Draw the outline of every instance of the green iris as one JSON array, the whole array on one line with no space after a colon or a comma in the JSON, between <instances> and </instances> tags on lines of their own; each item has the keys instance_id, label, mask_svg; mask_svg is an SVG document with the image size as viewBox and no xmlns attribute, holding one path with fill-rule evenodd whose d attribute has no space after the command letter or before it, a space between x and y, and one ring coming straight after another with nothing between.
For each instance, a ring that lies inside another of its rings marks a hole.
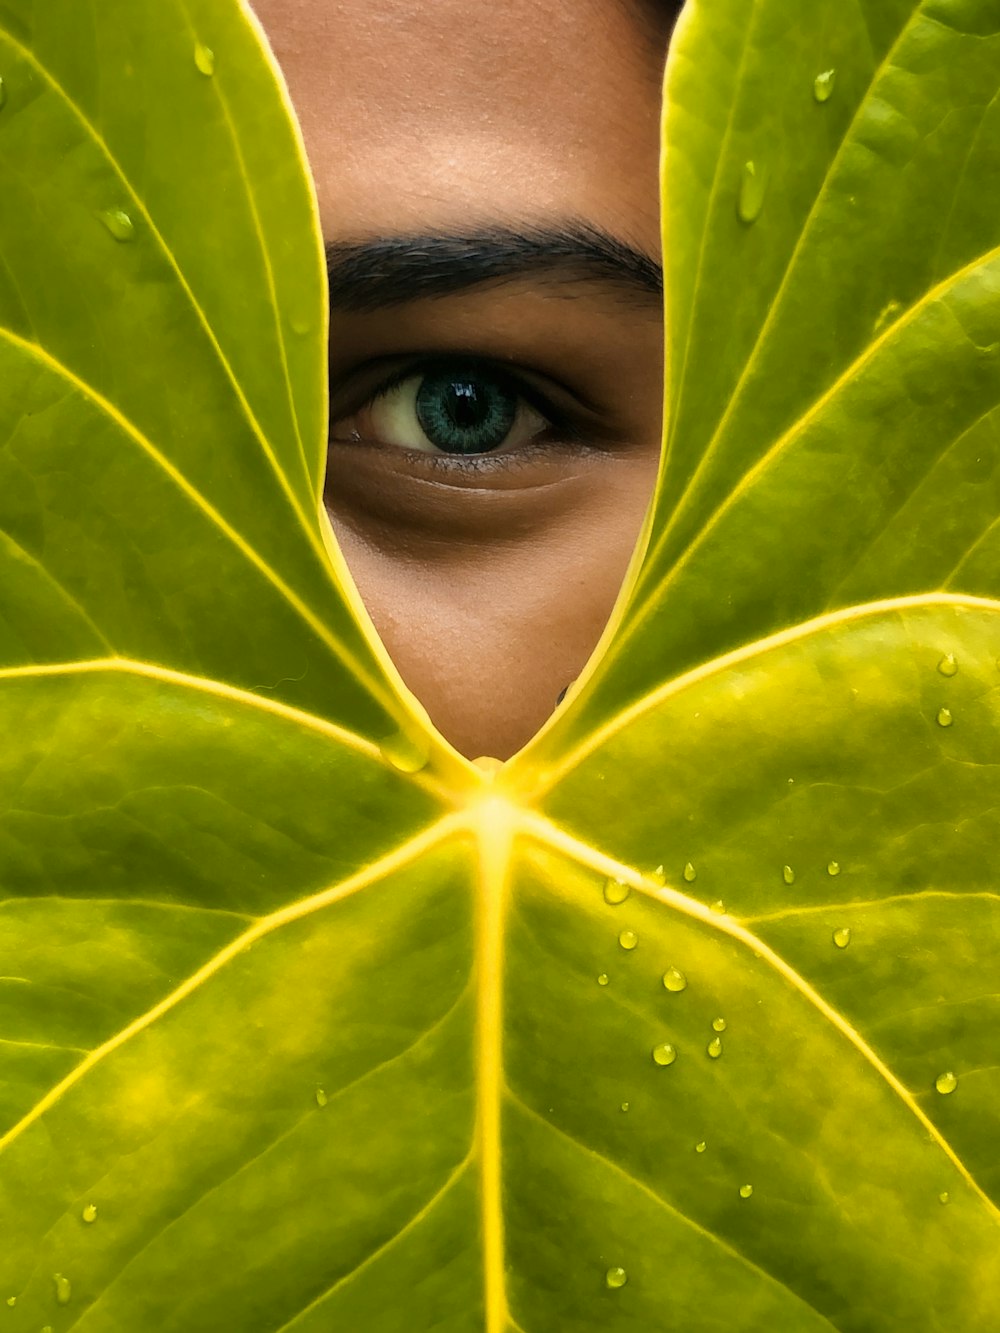
<instances>
[{"instance_id":1,"label":"green iris","mask_svg":"<svg viewBox=\"0 0 1000 1333\"><path fill-rule=\"evenodd\" d=\"M467 455L486 453L498 448L509 435L517 416L518 396L504 380L488 372L477 370L450 371L443 369L425 374L417 393L415 403L416 414L422 429L430 442L444 453Z\"/></svg>"}]
</instances>

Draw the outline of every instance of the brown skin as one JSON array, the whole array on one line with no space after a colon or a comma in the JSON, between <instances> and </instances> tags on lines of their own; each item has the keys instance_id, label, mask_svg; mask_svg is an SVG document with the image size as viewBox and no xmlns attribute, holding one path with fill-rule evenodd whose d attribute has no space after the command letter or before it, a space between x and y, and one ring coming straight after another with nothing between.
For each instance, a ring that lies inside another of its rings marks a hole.
<instances>
[{"instance_id":1,"label":"brown skin","mask_svg":"<svg viewBox=\"0 0 1000 1333\"><path fill-rule=\"evenodd\" d=\"M661 411L662 319L657 299L577 275L534 273L366 313L334 310L331 331L332 419L327 501L334 529L375 626L403 677L445 737L466 755L508 757L530 739L588 659L612 610L651 495L658 461ZM361 242L400 235L590 224L658 261L658 127L663 51L623 0L254 0L284 72L302 124L328 242ZM535 398L511 442L475 456L434 453L412 410L422 356L468 353L514 370ZM371 403L372 394L409 363L416 363L412 386Z\"/></svg>"}]
</instances>

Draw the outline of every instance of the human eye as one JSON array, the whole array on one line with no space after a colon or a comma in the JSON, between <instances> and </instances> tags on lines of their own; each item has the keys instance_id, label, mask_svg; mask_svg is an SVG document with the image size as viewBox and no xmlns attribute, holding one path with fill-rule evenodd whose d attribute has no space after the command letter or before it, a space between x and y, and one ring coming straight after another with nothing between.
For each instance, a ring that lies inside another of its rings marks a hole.
<instances>
[{"instance_id":1,"label":"human eye","mask_svg":"<svg viewBox=\"0 0 1000 1333\"><path fill-rule=\"evenodd\" d=\"M351 443L402 450L456 464L475 465L476 460L508 458L540 446L574 443L577 433L565 409L556 405L535 380L490 360L457 354L412 361L393 370L373 386L362 382L348 411L341 412L331 425L331 443Z\"/></svg>"}]
</instances>

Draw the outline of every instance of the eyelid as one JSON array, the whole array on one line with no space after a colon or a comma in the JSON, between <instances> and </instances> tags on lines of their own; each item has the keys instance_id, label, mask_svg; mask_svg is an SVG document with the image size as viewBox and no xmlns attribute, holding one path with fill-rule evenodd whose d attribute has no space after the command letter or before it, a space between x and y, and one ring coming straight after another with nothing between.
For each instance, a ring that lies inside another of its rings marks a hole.
<instances>
[{"instance_id":1,"label":"eyelid","mask_svg":"<svg viewBox=\"0 0 1000 1333\"><path fill-rule=\"evenodd\" d=\"M413 354L407 358L383 357L363 365L331 382L331 426L390 393L411 378L444 368L450 370L458 366L504 379L517 394L546 420L566 443L581 442L591 437L600 439L602 432L599 423L591 418L591 410L581 402L576 407L556 402L556 394L577 399L565 386L553 383L553 393L549 394L537 384L529 371L502 360L461 351L435 353ZM375 379L376 373L388 363L394 366Z\"/></svg>"}]
</instances>

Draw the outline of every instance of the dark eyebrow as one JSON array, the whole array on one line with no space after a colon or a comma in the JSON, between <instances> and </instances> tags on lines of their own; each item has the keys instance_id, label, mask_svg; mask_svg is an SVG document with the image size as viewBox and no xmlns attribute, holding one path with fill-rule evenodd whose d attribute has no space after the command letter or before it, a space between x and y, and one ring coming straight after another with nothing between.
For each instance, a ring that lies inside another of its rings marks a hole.
<instances>
[{"instance_id":1,"label":"dark eyebrow","mask_svg":"<svg viewBox=\"0 0 1000 1333\"><path fill-rule=\"evenodd\" d=\"M551 281L600 283L644 304L662 301L662 269L651 257L600 229L584 223L568 223L552 229L495 227L479 231L388 236L357 242L332 242L326 248L331 307L341 312L368 313L422 299L449 295L477 285L535 278Z\"/></svg>"}]
</instances>

